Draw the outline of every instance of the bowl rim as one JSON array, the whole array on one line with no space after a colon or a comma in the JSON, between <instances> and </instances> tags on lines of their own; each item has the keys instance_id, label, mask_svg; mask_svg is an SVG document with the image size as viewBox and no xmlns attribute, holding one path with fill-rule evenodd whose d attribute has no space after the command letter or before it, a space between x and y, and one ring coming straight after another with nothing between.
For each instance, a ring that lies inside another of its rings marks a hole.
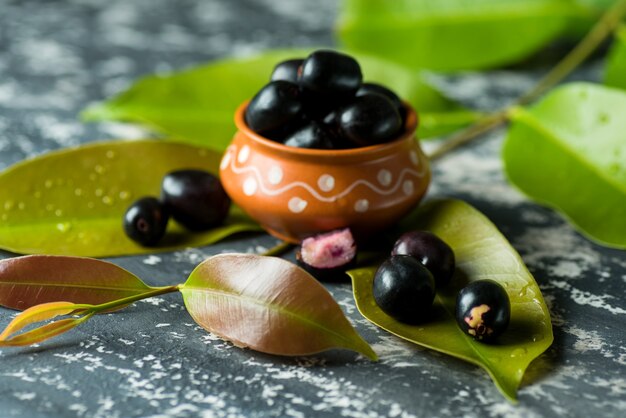
<instances>
[{"instance_id":1,"label":"bowl rim","mask_svg":"<svg viewBox=\"0 0 626 418\"><path fill-rule=\"evenodd\" d=\"M407 112L405 121L404 130L398 138L388 142L363 147L335 150L301 148L289 146L280 143L266 138L260 135L249 128L244 118L245 112L250 100L247 100L239 105L234 115L234 121L237 129L254 142L262 147L283 153L296 156L329 158L336 157L362 156L366 155L384 153L397 148L410 140L414 140L416 131L418 126L418 118L416 113L412 106L407 102L403 102Z\"/></svg>"}]
</instances>

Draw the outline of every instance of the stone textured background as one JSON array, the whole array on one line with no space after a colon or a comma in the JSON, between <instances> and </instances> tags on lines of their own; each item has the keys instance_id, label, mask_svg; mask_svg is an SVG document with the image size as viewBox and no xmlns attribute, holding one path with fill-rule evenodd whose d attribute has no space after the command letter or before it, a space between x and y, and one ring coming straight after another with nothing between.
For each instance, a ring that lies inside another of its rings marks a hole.
<instances>
[{"instance_id":1,"label":"stone textured background","mask_svg":"<svg viewBox=\"0 0 626 418\"><path fill-rule=\"evenodd\" d=\"M554 345L530 366L521 387L517 407L505 401L483 370L446 356L415 347L374 327L356 312L349 284L328 286L357 329L380 355L381 361L376 364L342 350L305 358L279 358L236 348L198 328L185 311L179 294L143 301L119 313L97 317L72 332L36 347L0 350L0 417L118 417L327 416L370 417L457 416L480 417L623 416L626 412L626 258L622 252L603 249L582 238L555 213L531 203L506 183L499 158L502 130L435 163L434 182L429 196L454 196L464 198L489 216L519 251L538 281L551 311L555 337ZM231 54L244 54L271 47L333 45L332 30L336 15L336 1L255 0L134 0L16 1L0 0L0 169L45 151L106 138L129 138L142 136L139 129L118 124L83 125L76 114L89 103L119 92L141 75L179 69ZM198 262L210 255L231 250L257 252L274 245L275 239L262 235L231 240L217 245L154 256L125 257L112 260L157 286L182 281ZM520 69L434 79L450 94L473 108L492 109L507 103L529 87L542 71ZM592 62L574 76L580 79L597 80L601 64ZM15 312L0 309L0 324L6 324ZM0 251L0 259L15 255Z\"/></svg>"}]
</instances>

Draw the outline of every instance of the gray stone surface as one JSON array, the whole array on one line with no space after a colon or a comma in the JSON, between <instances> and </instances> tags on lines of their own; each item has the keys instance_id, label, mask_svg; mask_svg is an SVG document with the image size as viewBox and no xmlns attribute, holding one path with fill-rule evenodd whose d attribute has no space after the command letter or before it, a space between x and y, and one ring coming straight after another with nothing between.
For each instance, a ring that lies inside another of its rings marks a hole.
<instances>
[{"instance_id":1,"label":"gray stone surface","mask_svg":"<svg viewBox=\"0 0 626 418\"><path fill-rule=\"evenodd\" d=\"M624 416L626 412L626 253L602 248L584 239L556 214L530 202L505 182L499 157L502 131L437 162L430 196L455 196L467 199L490 217L518 250L537 279L551 312L555 336L554 345L529 368L520 389L518 406L508 404L481 369L446 356L415 347L376 328L358 315L347 283L327 286L355 325L381 356L377 364L341 350L307 358L282 358L239 349L198 328L185 311L180 295L175 294L140 302L119 313L100 316L69 333L35 347L0 350L0 417L115 417L328 416L369 417L458 416L481 417ZM283 0L193 1L140 0L0 1L0 169L45 151L105 138L141 136L138 129L116 124L83 125L76 114L90 102L115 94L143 74L182 68L230 54L243 54L264 48L331 44L336 1ZM274 245L275 239L263 235L232 240L212 246L153 256L124 257L111 260L157 286L179 282L205 257L225 251L258 251ZM535 81L538 71L515 70L436 79L448 92L473 107L494 108L512 99ZM576 74L579 79L596 79L600 66L592 64ZM15 313L0 308L0 324L6 324ZM0 252L0 258L13 257L12 253Z\"/></svg>"}]
</instances>

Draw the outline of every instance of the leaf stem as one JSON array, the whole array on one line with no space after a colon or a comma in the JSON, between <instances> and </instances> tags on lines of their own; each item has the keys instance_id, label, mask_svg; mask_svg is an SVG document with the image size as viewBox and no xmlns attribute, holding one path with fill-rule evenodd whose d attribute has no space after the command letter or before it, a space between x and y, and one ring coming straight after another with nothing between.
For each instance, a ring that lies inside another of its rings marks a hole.
<instances>
[{"instance_id":1,"label":"leaf stem","mask_svg":"<svg viewBox=\"0 0 626 418\"><path fill-rule=\"evenodd\" d=\"M565 78L592 54L599 45L620 25L622 18L626 13L626 0L618 0L604 14L581 41L543 77L531 89L516 100L512 105L483 117L473 124L454 135L428 156L432 162L447 153L500 126L507 121L510 110L517 106L529 104Z\"/></svg>"},{"instance_id":2,"label":"leaf stem","mask_svg":"<svg viewBox=\"0 0 626 418\"><path fill-rule=\"evenodd\" d=\"M451 151L467 143L501 125L507 120L508 108L489 114L481 118L475 123L455 134L443 143L429 155L429 159L433 161L441 157Z\"/></svg>"},{"instance_id":3,"label":"leaf stem","mask_svg":"<svg viewBox=\"0 0 626 418\"><path fill-rule=\"evenodd\" d=\"M278 243L278 244L264 252L260 254L266 256L277 256L281 255L290 250L293 246L294 245L285 241L282 241Z\"/></svg>"},{"instance_id":4,"label":"leaf stem","mask_svg":"<svg viewBox=\"0 0 626 418\"><path fill-rule=\"evenodd\" d=\"M133 303L140 300L145 299L156 296L173 292L178 291L181 285L176 285L161 287L157 287L151 288L151 290L146 292L120 299L92 306L90 309L94 312L100 312L108 310Z\"/></svg>"},{"instance_id":5,"label":"leaf stem","mask_svg":"<svg viewBox=\"0 0 626 418\"><path fill-rule=\"evenodd\" d=\"M32 307L18 315L13 321L0 335L0 347L7 346L18 346L29 345L46 340L69 330L90 319L94 314L130 304L136 301L172 292L178 291L182 285L178 285L159 287L152 287L149 291L97 305L83 304L73 304L65 302L42 304ZM5 338L19 330L30 323L35 322L31 320L22 324L19 321L20 316L29 315L39 315L38 320L46 319L50 319L50 315L41 316L41 314L50 311L59 311L59 303L66 304L62 306L66 308L72 307L72 312L68 313L73 316L78 315L84 315L79 318L68 318L52 322L8 339ZM14 325L17 319L19 325Z\"/></svg>"},{"instance_id":6,"label":"leaf stem","mask_svg":"<svg viewBox=\"0 0 626 418\"><path fill-rule=\"evenodd\" d=\"M600 19L580 42L528 92L519 98L516 102L517 105L525 105L535 100L547 90L562 80L568 75L592 54L596 49L608 36L612 34L619 25L624 14L626 14L626 0L618 0L613 5Z\"/></svg>"}]
</instances>

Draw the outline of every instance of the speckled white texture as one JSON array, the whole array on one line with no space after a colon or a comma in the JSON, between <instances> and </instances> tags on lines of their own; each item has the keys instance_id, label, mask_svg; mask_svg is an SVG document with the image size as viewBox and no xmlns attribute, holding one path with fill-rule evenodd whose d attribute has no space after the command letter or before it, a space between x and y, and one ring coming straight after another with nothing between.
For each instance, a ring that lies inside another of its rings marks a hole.
<instances>
[{"instance_id":1,"label":"speckled white texture","mask_svg":"<svg viewBox=\"0 0 626 418\"><path fill-rule=\"evenodd\" d=\"M409 344L375 327L357 313L348 283L327 285L354 325L380 356L378 364L342 350L305 358L281 358L239 349L202 329L186 313L181 295L171 294L142 301L120 312L101 316L56 339L30 348L0 350L0 415L8 417L255 417L259 416L398 417L522 417L585 416L620 417L626 415L626 328L626 258L623 252L606 250L589 243L554 213L531 203L504 180L499 154L504 131L497 131L476 143L436 162L429 197L452 196L468 200L489 216L517 248L540 285L552 315L556 343L530 367L520 389L518 406L504 400L482 369ZM329 45L337 1L253 0L222 1L212 0L168 0L40 2L0 0L0 168L49 150L112 137L135 139L149 135L144 129L119 123L84 125L76 116L87 104L123 90L137 78L148 73L165 73L229 54L245 55L266 47ZM213 254L236 251L260 253L274 246L277 240L264 236L240 236L214 246L149 256L126 257L113 260L154 286L183 282L196 265ZM541 70L509 70L484 73L467 73L452 77L432 76L433 80L461 102L479 109L493 109L510 102L537 79ZM598 79L600 64L592 63L575 76L584 79ZM0 309L0 323L7 323L15 312ZM2 259L13 254L0 252Z\"/></svg>"}]
</instances>

